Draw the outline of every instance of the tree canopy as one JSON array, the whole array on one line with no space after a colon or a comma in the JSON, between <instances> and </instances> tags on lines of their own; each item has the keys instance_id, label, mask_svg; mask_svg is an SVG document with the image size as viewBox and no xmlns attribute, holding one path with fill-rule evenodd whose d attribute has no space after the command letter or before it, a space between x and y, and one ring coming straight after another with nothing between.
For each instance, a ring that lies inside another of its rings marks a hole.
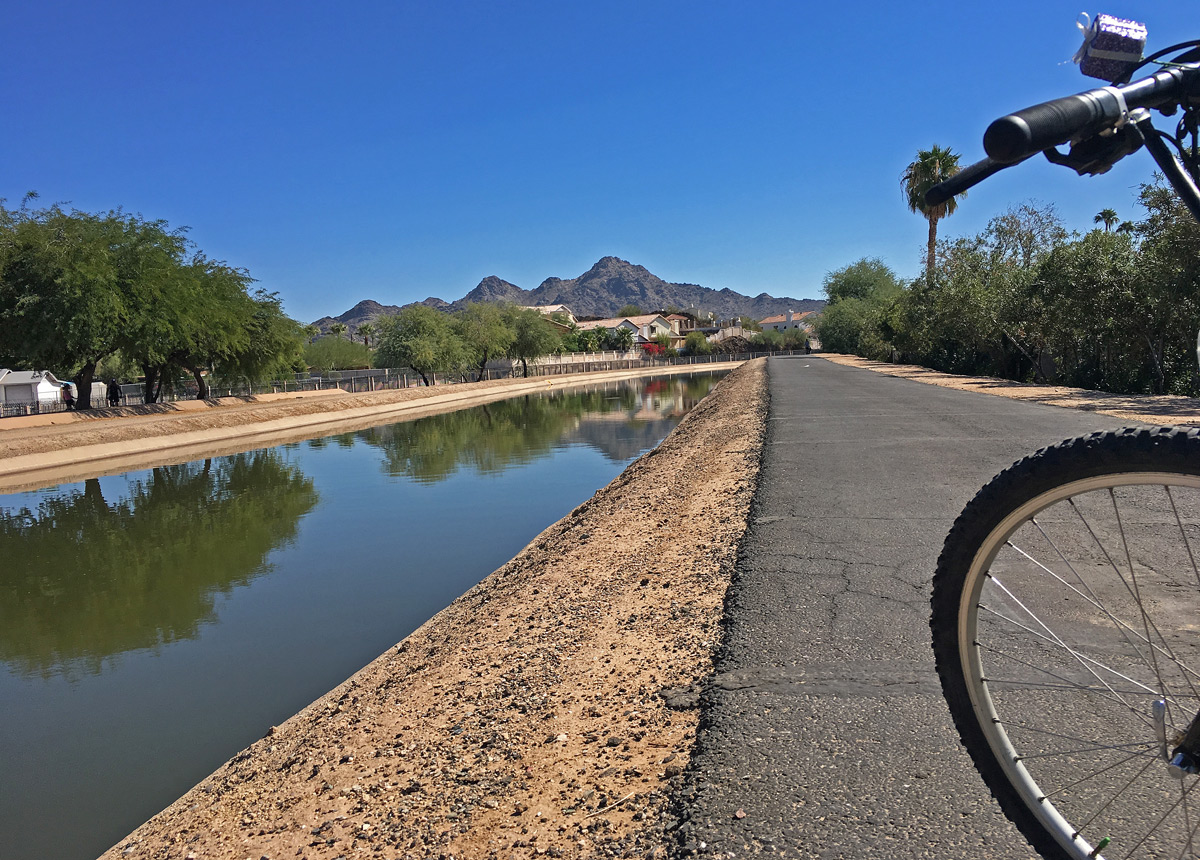
<instances>
[{"instance_id":1,"label":"tree canopy","mask_svg":"<svg viewBox=\"0 0 1200 860\"><path fill-rule=\"evenodd\" d=\"M825 348L885 360L899 359L950 372L994 376L1138 394L1200 394L1195 352L1196 332L1200 324L1200 227L1168 188L1159 182L1143 186L1137 199L1146 217L1112 231L1116 210L1103 209L1094 222L1105 226L1082 234L1069 234L1052 206L1024 203L995 216L981 233L941 242L936 275L918 278L912 282L864 289L848 272L866 269L864 260L826 276L827 305L816 327Z\"/></svg>"},{"instance_id":2,"label":"tree canopy","mask_svg":"<svg viewBox=\"0 0 1200 860\"><path fill-rule=\"evenodd\" d=\"M0 205L0 360L12 368L51 369L65 378L76 377L79 391L78 408L89 408L92 381L99 363L120 353L143 369L149 403L155 400L164 380L172 380L184 369L195 376L201 397L207 396L206 373L254 380L293 366L299 354L301 327L284 315L277 295L249 289L253 281L247 272L204 257L186 238L185 231L117 209L98 214L65 209L60 205L31 209L29 196L19 210Z\"/></svg>"},{"instance_id":3,"label":"tree canopy","mask_svg":"<svg viewBox=\"0 0 1200 860\"><path fill-rule=\"evenodd\" d=\"M426 386L433 384L430 377L436 371L456 370L470 357L467 348L456 332L449 316L425 305L416 304L402 308L397 314L381 317L377 321L376 362L382 366L409 367L419 374Z\"/></svg>"},{"instance_id":4,"label":"tree canopy","mask_svg":"<svg viewBox=\"0 0 1200 860\"><path fill-rule=\"evenodd\" d=\"M953 197L935 206L928 206L925 202L925 195L932 187L949 178L959 171L959 156L949 149L934 144L929 150L918 150L916 158L906 168L901 177L901 183L907 206L912 212L921 214L927 219L928 227L926 270L927 279L931 281L936 262L937 221L955 213L958 202ZM965 197L965 191L956 196Z\"/></svg>"}]
</instances>

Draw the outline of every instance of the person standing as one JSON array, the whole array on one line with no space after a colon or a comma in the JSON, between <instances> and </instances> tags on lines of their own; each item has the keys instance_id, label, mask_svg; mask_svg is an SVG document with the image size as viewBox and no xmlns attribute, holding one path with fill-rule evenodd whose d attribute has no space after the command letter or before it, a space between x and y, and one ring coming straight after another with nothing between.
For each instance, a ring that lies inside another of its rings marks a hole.
<instances>
[{"instance_id":1,"label":"person standing","mask_svg":"<svg viewBox=\"0 0 1200 860\"><path fill-rule=\"evenodd\" d=\"M66 410L70 411L74 409L75 404L75 400L71 385L69 384L63 384L62 391L63 400L65 404Z\"/></svg>"},{"instance_id":2,"label":"person standing","mask_svg":"<svg viewBox=\"0 0 1200 860\"><path fill-rule=\"evenodd\" d=\"M116 379L112 378L108 383L107 388L107 399L110 407L118 407L121 395L119 385Z\"/></svg>"}]
</instances>

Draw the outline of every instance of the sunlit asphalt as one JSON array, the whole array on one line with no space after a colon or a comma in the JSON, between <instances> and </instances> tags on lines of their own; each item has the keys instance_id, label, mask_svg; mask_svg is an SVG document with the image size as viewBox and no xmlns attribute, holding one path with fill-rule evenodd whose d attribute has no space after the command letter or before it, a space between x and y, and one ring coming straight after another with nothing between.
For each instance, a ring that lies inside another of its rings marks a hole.
<instances>
[{"instance_id":1,"label":"sunlit asphalt","mask_svg":"<svg viewBox=\"0 0 1200 860\"><path fill-rule=\"evenodd\" d=\"M1120 425L1116 418L927 385L807 357L769 359L771 406L763 466L748 533L728 601L726 638L713 683L703 696L702 730L678 807L686 817L676 832L681 855L888 858L1029 858L1035 855L995 806L958 741L936 680L928 634L929 590L937 555L956 515L982 484L1015 459L1070 436Z\"/></svg>"}]
</instances>

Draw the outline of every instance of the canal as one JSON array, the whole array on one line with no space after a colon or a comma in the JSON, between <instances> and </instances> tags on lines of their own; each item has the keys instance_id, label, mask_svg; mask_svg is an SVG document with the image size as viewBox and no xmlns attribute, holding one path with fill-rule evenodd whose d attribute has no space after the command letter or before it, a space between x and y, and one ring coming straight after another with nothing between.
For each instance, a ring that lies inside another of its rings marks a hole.
<instances>
[{"instance_id":1,"label":"canal","mask_svg":"<svg viewBox=\"0 0 1200 860\"><path fill-rule=\"evenodd\" d=\"M661 439L707 393L720 374L635 380L491 403L485 406L262 450L111 476L0 497L0 857L11 860L94 858L252 741L369 662L521 550L536 534L592 495Z\"/></svg>"}]
</instances>

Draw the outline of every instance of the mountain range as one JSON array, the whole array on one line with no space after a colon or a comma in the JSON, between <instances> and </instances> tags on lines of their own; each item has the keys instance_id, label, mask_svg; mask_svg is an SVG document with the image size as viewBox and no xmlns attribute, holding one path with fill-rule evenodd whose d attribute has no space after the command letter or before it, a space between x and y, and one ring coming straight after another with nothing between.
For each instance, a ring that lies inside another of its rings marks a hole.
<instances>
[{"instance_id":1,"label":"mountain range","mask_svg":"<svg viewBox=\"0 0 1200 860\"><path fill-rule=\"evenodd\" d=\"M666 282L643 267L611 256L602 258L585 273L574 279L548 278L533 290L523 289L494 275L486 277L462 298L450 303L432 296L419 303L452 313L473 302L506 302L522 305L565 305L578 317L612 317L626 305L635 305L648 313L671 307L714 314L718 320L746 315L758 319L786 312L818 311L826 305L823 300L811 299L777 298L764 293L749 297L729 289L717 290L697 285ZM405 306L385 305L365 299L338 317L324 317L312 323L324 333L335 321L347 325L351 330L382 315L395 313Z\"/></svg>"}]
</instances>

